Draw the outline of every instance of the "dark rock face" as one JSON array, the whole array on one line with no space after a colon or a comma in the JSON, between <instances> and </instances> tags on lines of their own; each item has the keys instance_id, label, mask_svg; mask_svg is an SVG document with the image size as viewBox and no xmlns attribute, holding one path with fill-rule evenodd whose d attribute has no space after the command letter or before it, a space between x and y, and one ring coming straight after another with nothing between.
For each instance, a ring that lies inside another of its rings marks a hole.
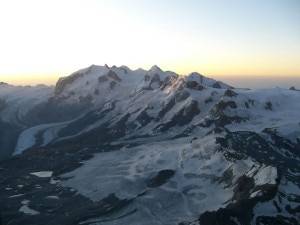
<instances>
[{"instance_id":1,"label":"dark rock face","mask_svg":"<svg viewBox=\"0 0 300 225\"><path fill-rule=\"evenodd\" d=\"M116 73L111 70L110 69L107 75L109 77L115 80L116 81L121 82L122 80Z\"/></svg>"},{"instance_id":2,"label":"dark rock face","mask_svg":"<svg viewBox=\"0 0 300 225\"><path fill-rule=\"evenodd\" d=\"M280 216L273 217L265 216L259 216L256 221L256 224L267 225L272 225L270 224L279 225L297 225L299 224L297 220L294 218L290 218L282 216L278 215Z\"/></svg>"},{"instance_id":3,"label":"dark rock face","mask_svg":"<svg viewBox=\"0 0 300 225\"><path fill-rule=\"evenodd\" d=\"M225 138L219 138L218 142L225 150L229 148L235 150L235 152L225 153L228 156L235 154L243 158L250 157L255 158L259 163L264 164L276 163L276 166L279 174L284 174L285 178L291 182L295 182L299 186L297 179L293 176L286 175L291 171L296 171L300 169L298 161L296 160L299 148L297 144L278 136L274 130L270 129L265 129L261 135L254 132L228 132L225 136ZM291 201L300 203L300 197L293 195L289 197L277 190L280 180L277 181L277 184L267 184L253 188L253 182L252 178L242 177L235 188L235 194L233 198L239 204L230 204L226 209L230 210L230 215L237 218L241 224L250 224L249 221L253 218L251 214L254 205L255 205L259 202L265 202L274 199L273 204L279 214L283 209L288 210L291 216L287 217L278 215L270 216L257 216L255 224L297 224L296 215L300 211L300 207L292 209L290 208L289 204L285 204L284 201ZM260 191L264 194L249 198L249 189L253 189L252 193L256 191ZM230 180L231 172L227 171L222 182L226 182L223 180ZM279 192L279 199L273 197ZM233 157L233 160L239 160L239 158ZM265 138L265 135L269 135L269 138ZM285 155L287 151L291 155ZM246 216L244 212L250 212ZM226 185L233 185L231 182ZM240 209L244 211L239 211Z\"/></svg>"},{"instance_id":4,"label":"dark rock face","mask_svg":"<svg viewBox=\"0 0 300 225\"><path fill-rule=\"evenodd\" d=\"M161 110L158 114L158 118L163 118L165 114L175 106L176 102L175 98L172 98L171 100L166 103L163 103L161 109Z\"/></svg>"},{"instance_id":5,"label":"dark rock face","mask_svg":"<svg viewBox=\"0 0 300 225\"><path fill-rule=\"evenodd\" d=\"M116 138L120 137L125 135L126 131L126 124L131 114L129 113L126 114L120 118L117 119L117 120L110 129L109 134L111 137Z\"/></svg>"},{"instance_id":6,"label":"dark rock face","mask_svg":"<svg viewBox=\"0 0 300 225\"><path fill-rule=\"evenodd\" d=\"M162 86L161 85L161 90L164 90L166 87L171 86L176 83L176 82L178 79L178 75L175 75L167 77Z\"/></svg>"},{"instance_id":7,"label":"dark rock face","mask_svg":"<svg viewBox=\"0 0 300 225\"><path fill-rule=\"evenodd\" d=\"M228 204L226 208L220 208L219 210L212 212L206 212L201 215L199 219L200 224L225 224L237 224L249 225L253 218L253 208L258 202L262 202L270 200L274 198L276 194L277 190L278 184L267 184L259 187L255 187L255 182L253 177L248 177L245 175L241 176L235 184L231 183L233 174L231 170L228 170L224 175L226 176L221 179L221 182L226 182L228 186L235 185L234 190L233 188L234 194L230 204ZM250 198L250 193L259 190L262 194L253 198Z\"/></svg>"},{"instance_id":8,"label":"dark rock face","mask_svg":"<svg viewBox=\"0 0 300 225\"><path fill-rule=\"evenodd\" d=\"M234 122L237 123L245 122L248 119L238 116L228 116L224 111L224 110L229 109L237 109L237 103L236 105L235 101L230 101L224 102L226 101L222 100L221 101L217 103L211 111L214 118L209 120L212 122L209 124L213 123L218 127L222 127L228 124L230 124Z\"/></svg>"},{"instance_id":9,"label":"dark rock face","mask_svg":"<svg viewBox=\"0 0 300 225\"><path fill-rule=\"evenodd\" d=\"M168 130L168 129L177 125L182 122L181 118L183 117L184 109L182 109L179 111L175 114L174 114L169 122L160 124L154 128L154 131L159 132L164 132Z\"/></svg>"},{"instance_id":10,"label":"dark rock face","mask_svg":"<svg viewBox=\"0 0 300 225\"><path fill-rule=\"evenodd\" d=\"M197 90L200 91L204 89L204 87L197 82L195 81L190 81L186 82L186 87L193 90Z\"/></svg>"},{"instance_id":11,"label":"dark rock face","mask_svg":"<svg viewBox=\"0 0 300 225\"><path fill-rule=\"evenodd\" d=\"M272 110L272 103L271 102L267 102L265 106L265 109L268 110Z\"/></svg>"},{"instance_id":12,"label":"dark rock face","mask_svg":"<svg viewBox=\"0 0 300 225\"><path fill-rule=\"evenodd\" d=\"M63 92L63 91L66 86L71 84L76 80L85 75L84 73L76 73L72 75L65 78L61 79L56 83L55 90L55 94L57 95Z\"/></svg>"},{"instance_id":13,"label":"dark rock face","mask_svg":"<svg viewBox=\"0 0 300 225\"><path fill-rule=\"evenodd\" d=\"M254 132L243 131L235 132L227 132L223 140L218 142L223 145L225 149L226 148L235 149L235 153L239 155L244 158L249 157L256 159L259 163L267 165L271 163L275 163L279 174L285 174L286 177L293 182L297 182L297 179L293 176L289 176L289 171L296 171L300 170L300 166L297 159L299 156L299 147L298 143L290 142L283 138L278 138L276 134L269 130L264 130L261 134ZM270 136L267 138L264 136L266 135Z\"/></svg>"},{"instance_id":14,"label":"dark rock face","mask_svg":"<svg viewBox=\"0 0 300 225\"><path fill-rule=\"evenodd\" d=\"M200 113L200 109L198 107L198 102L196 101L192 101L188 106L182 109L176 113L174 115L169 122L161 124L154 128L155 131L158 132L164 132L168 130L168 129L177 125L179 126L183 126L191 122L195 116L199 114Z\"/></svg>"},{"instance_id":15,"label":"dark rock face","mask_svg":"<svg viewBox=\"0 0 300 225\"><path fill-rule=\"evenodd\" d=\"M250 156L252 156L256 158L265 158L265 156L261 156L260 154L270 154L273 150L265 139L264 140L261 136L254 132L250 132L244 131L246 132L237 132L227 133L225 137L225 138L228 142L231 148L236 149L236 151L245 156L250 154Z\"/></svg>"},{"instance_id":16,"label":"dark rock face","mask_svg":"<svg viewBox=\"0 0 300 225\"><path fill-rule=\"evenodd\" d=\"M116 81L111 81L109 85L110 85L110 89L112 90L116 87L117 83Z\"/></svg>"},{"instance_id":17,"label":"dark rock face","mask_svg":"<svg viewBox=\"0 0 300 225\"><path fill-rule=\"evenodd\" d=\"M104 76L100 76L98 79L99 83L103 83L109 80L107 77L108 76L102 75Z\"/></svg>"},{"instance_id":18,"label":"dark rock face","mask_svg":"<svg viewBox=\"0 0 300 225\"><path fill-rule=\"evenodd\" d=\"M224 96L232 97L236 97L238 94L233 91L229 89L227 89L224 94Z\"/></svg>"},{"instance_id":19,"label":"dark rock face","mask_svg":"<svg viewBox=\"0 0 300 225\"><path fill-rule=\"evenodd\" d=\"M220 210L212 212L206 212L201 215L199 219L200 224L203 225L238 225L232 218L233 216L229 210L221 208Z\"/></svg>"},{"instance_id":20,"label":"dark rock face","mask_svg":"<svg viewBox=\"0 0 300 225\"><path fill-rule=\"evenodd\" d=\"M151 188L154 188L160 186L164 184L171 178L174 176L175 172L174 170L161 170L156 176L152 178L147 182L147 186Z\"/></svg>"},{"instance_id":21,"label":"dark rock face","mask_svg":"<svg viewBox=\"0 0 300 225\"><path fill-rule=\"evenodd\" d=\"M295 143L288 139L280 136L274 129L267 128L263 130L263 134L264 133L268 134L276 146L283 151L282 154L283 154L287 157L291 158L295 158L300 157L300 150L299 152L300 146L300 142L299 138L297 143Z\"/></svg>"},{"instance_id":22,"label":"dark rock face","mask_svg":"<svg viewBox=\"0 0 300 225\"><path fill-rule=\"evenodd\" d=\"M182 124L187 124L192 121L194 117L200 113L200 110L198 106L198 102L196 101L191 101L191 102L185 109L185 115L182 121Z\"/></svg>"},{"instance_id":23,"label":"dark rock face","mask_svg":"<svg viewBox=\"0 0 300 225\"><path fill-rule=\"evenodd\" d=\"M213 84L213 88L221 89L221 86L219 82L217 82Z\"/></svg>"},{"instance_id":24,"label":"dark rock face","mask_svg":"<svg viewBox=\"0 0 300 225\"><path fill-rule=\"evenodd\" d=\"M238 116L232 116L232 117L225 115L227 114L221 113L220 113L213 122L214 122L214 124L218 127L223 127L229 124L236 123L241 123L246 121L246 119Z\"/></svg>"},{"instance_id":25,"label":"dark rock face","mask_svg":"<svg viewBox=\"0 0 300 225\"><path fill-rule=\"evenodd\" d=\"M190 95L190 93L186 91L180 91L182 92L177 92L175 95L177 101L180 102L186 100Z\"/></svg>"},{"instance_id":26,"label":"dark rock face","mask_svg":"<svg viewBox=\"0 0 300 225\"><path fill-rule=\"evenodd\" d=\"M228 101L226 102L222 100L216 105L216 109L219 110L225 110L227 107L232 109L236 109L237 107L236 103L233 101Z\"/></svg>"},{"instance_id":27,"label":"dark rock face","mask_svg":"<svg viewBox=\"0 0 300 225\"><path fill-rule=\"evenodd\" d=\"M148 83L147 86L143 87L143 90L153 90L157 88L160 88L162 90L168 85L163 81L161 80L160 76L156 73L153 75L146 74L144 77L144 81L146 81Z\"/></svg>"},{"instance_id":28,"label":"dark rock face","mask_svg":"<svg viewBox=\"0 0 300 225\"><path fill-rule=\"evenodd\" d=\"M139 114L136 119L137 119L138 122L143 126L147 125L149 123L154 119L148 115L146 111L147 110L144 110L140 113Z\"/></svg>"},{"instance_id":29,"label":"dark rock face","mask_svg":"<svg viewBox=\"0 0 300 225\"><path fill-rule=\"evenodd\" d=\"M153 83L158 83L159 88L163 83L160 79L160 76L157 74L155 74L151 79L150 81L149 88L152 89L151 87Z\"/></svg>"}]
</instances>

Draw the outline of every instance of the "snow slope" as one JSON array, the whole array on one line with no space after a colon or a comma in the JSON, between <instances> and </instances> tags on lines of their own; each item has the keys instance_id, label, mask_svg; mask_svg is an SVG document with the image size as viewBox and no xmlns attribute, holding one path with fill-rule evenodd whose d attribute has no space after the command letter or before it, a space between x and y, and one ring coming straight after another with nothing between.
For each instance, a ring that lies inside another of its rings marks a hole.
<instances>
[{"instance_id":1,"label":"snow slope","mask_svg":"<svg viewBox=\"0 0 300 225\"><path fill-rule=\"evenodd\" d=\"M197 219L200 214L206 211L212 211L228 205L232 200L234 193L232 188L225 188L225 184L221 182L224 173L228 168L233 167L235 163L227 161L219 150L220 146L215 143L215 136L210 136L199 140L195 140L191 142L191 138L183 138L171 141L164 141L145 144L134 148L123 148L117 151L102 153L97 154L94 158L84 163L84 165L78 169L63 175L63 178L71 178L61 183L63 186L75 188L79 193L89 198L94 201L99 201L113 193L118 199L134 199L133 204L117 213L106 218L100 218L88 221L97 224L103 224L96 221L106 220L105 224L177 224L183 221L192 221ZM269 171L277 170L272 167L257 167L258 172L254 177L257 185L262 185L266 183L275 184L277 177L276 173L269 177ZM174 175L166 181L166 183L156 187L149 186L149 180L154 177L161 171L165 171L170 170L174 171ZM249 159L240 162L244 168L235 168L234 177L237 180L254 166L254 162ZM134 209L138 209L134 214L122 217Z\"/></svg>"}]
</instances>

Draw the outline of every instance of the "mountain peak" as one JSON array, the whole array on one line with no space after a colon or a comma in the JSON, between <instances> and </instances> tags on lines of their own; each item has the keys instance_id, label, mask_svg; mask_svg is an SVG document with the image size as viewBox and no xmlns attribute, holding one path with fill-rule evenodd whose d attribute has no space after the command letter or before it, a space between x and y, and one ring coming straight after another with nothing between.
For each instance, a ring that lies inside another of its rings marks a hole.
<instances>
[{"instance_id":1,"label":"mountain peak","mask_svg":"<svg viewBox=\"0 0 300 225\"><path fill-rule=\"evenodd\" d=\"M160 69L157 65L153 65L150 69L149 71L156 72L162 72L161 67Z\"/></svg>"},{"instance_id":2,"label":"mountain peak","mask_svg":"<svg viewBox=\"0 0 300 225\"><path fill-rule=\"evenodd\" d=\"M188 77L201 77L204 75L199 74L201 73L195 72L191 72L193 73L188 74Z\"/></svg>"}]
</instances>

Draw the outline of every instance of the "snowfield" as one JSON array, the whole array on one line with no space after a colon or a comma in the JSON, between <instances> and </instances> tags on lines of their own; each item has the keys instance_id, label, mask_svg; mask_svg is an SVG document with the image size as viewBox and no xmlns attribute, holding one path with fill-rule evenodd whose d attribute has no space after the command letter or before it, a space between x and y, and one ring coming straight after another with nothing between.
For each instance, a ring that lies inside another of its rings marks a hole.
<instances>
[{"instance_id":1,"label":"snowfield","mask_svg":"<svg viewBox=\"0 0 300 225\"><path fill-rule=\"evenodd\" d=\"M169 225L186 221L196 220L201 212L217 210L221 207L225 207L232 201L233 193L232 188L225 188L221 181L224 173L229 167L234 167L233 174L235 181L244 174L251 176L252 167L256 165L249 159L241 161L237 164L227 161L219 151L220 146L215 143L215 137L211 136L202 139L193 141L189 138L183 138L172 141L163 141L146 144L130 149L124 148L117 151L100 153L76 170L63 175L62 178L70 178L60 184L66 187L71 187L81 194L96 202L112 194L123 201L132 199L134 203L120 212L114 217L110 216L106 224L150 224L154 222ZM276 167L262 167L256 166L255 185L262 185L267 183L274 184L277 177ZM147 182L163 170L174 170L174 175L161 186L155 188L147 186ZM127 215L136 208L137 212L132 215ZM100 217L98 221L106 219ZM92 221L97 222L97 219Z\"/></svg>"}]
</instances>

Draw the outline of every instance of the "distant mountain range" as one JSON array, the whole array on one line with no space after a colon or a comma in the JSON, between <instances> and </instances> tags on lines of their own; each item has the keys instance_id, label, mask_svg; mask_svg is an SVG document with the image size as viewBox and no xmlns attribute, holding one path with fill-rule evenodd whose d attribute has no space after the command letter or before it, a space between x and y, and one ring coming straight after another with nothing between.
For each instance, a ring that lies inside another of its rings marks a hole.
<instances>
[{"instance_id":1,"label":"distant mountain range","mask_svg":"<svg viewBox=\"0 0 300 225\"><path fill-rule=\"evenodd\" d=\"M148 71L142 69L132 70L124 66L120 67L98 66L93 65L58 80L55 87L42 86L16 86L0 83L0 168L1 203L0 210L4 224L128 224L132 225L217 224L242 225L253 224L300 224L300 92L294 88L290 90L278 88L253 90L234 88L229 85L195 73L184 76L154 66Z\"/></svg>"}]
</instances>

